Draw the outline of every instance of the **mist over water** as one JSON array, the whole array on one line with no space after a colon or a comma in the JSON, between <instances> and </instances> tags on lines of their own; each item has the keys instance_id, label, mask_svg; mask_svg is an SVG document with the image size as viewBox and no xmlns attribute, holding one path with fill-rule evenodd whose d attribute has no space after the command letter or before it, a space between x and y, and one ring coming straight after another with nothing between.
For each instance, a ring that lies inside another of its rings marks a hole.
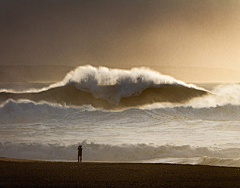
<instances>
[{"instance_id":1,"label":"mist over water","mask_svg":"<svg viewBox=\"0 0 240 188\"><path fill-rule=\"evenodd\" d=\"M64 79L60 82L41 87L37 84L30 89L1 88L0 97L1 102L0 109L0 156L20 158L55 160L68 160L72 161L77 159L77 145L83 144L83 161L152 162L157 162L212 165L225 166L240 166L239 152L240 154L239 123L240 98L239 94L240 84L216 84L210 87L201 87L191 84L187 84L170 76L164 75L147 68L134 68L130 70L111 69L103 67L82 66L68 73Z\"/></svg>"}]
</instances>

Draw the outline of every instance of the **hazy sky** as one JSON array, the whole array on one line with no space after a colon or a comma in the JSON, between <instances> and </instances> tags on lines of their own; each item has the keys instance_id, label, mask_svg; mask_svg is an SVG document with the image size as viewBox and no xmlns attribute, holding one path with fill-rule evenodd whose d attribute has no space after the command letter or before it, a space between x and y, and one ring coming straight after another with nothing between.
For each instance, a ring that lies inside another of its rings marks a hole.
<instances>
[{"instance_id":1,"label":"hazy sky","mask_svg":"<svg viewBox=\"0 0 240 188\"><path fill-rule=\"evenodd\" d=\"M15 64L28 65L42 64L61 65L74 65L74 66L86 64L119 66L118 65L129 64L133 66L191 66L221 68L240 69L240 1L236 0L20 0L0 0L0 64L11 65Z\"/></svg>"}]
</instances>

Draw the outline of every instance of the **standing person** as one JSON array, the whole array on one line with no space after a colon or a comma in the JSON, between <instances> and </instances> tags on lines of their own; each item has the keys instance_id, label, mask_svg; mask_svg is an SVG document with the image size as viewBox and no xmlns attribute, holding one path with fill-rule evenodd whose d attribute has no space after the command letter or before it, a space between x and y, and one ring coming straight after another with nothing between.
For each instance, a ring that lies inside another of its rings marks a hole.
<instances>
[{"instance_id":1,"label":"standing person","mask_svg":"<svg viewBox=\"0 0 240 188\"><path fill-rule=\"evenodd\" d=\"M78 148L78 161L79 163L79 159L81 163L82 161L82 147L81 144Z\"/></svg>"}]
</instances>

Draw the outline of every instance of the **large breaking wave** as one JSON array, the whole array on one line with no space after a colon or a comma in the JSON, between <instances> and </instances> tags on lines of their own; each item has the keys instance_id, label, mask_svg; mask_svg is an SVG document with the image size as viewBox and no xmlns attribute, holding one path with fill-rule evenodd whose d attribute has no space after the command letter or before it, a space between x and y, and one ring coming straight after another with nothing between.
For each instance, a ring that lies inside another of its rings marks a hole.
<instances>
[{"instance_id":1,"label":"large breaking wave","mask_svg":"<svg viewBox=\"0 0 240 188\"><path fill-rule=\"evenodd\" d=\"M51 85L48 87L37 90L34 90L19 92L4 90L0 93L0 103L10 99L18 100L19 99L28 99L36 102L43 101L54 103L78 106L87 105L91 105L95 107L107 109L113 109L131 107L135 107L158 102L163 102L180 103L185 102L196 97L202 96L208 93L207 91L202 88L177 80L172 77L164 75L152 70L145 68L134 68L130 70L108 69L110 68L102 67L97 68L90 66L81 66L70 72L66 76L62 81Z\"/></svg>"}]
</instances>

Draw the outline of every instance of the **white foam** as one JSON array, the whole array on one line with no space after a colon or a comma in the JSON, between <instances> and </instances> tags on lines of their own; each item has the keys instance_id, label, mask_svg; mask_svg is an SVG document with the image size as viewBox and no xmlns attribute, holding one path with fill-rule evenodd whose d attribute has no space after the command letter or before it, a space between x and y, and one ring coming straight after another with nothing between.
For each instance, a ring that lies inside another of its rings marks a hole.
<instances>
[{"instance_id":1,"label":"white foam","mask_svg":"<svg viewBox=\"0 0 240 188\"><path fill-rule=\"evenodd\" d=\"M69 72L62 81L50 85L50 86L39 89L33 89L25 91L15 91L3 89L0 90L2 92L25 93L36 93L48 90L53 88L65 86L69 84L74 84L76 88L82 91L86 91L90 93L97 98L101 98L107 100L111 104L117 105L121 98L141 94L144 89L151 87L160 87L163 85L180 85L186 87L204 90L204 89L191 84L187 84L184 82L167 75L163 75L160 73L145 67L137 68L133 68L129 70L116 69L112 69L105 67L99 67L99 68L87 65L89 66L79 66L74 70Z\"/></svg>"},{"instance_id":2,"label":"white foam","mask_svg":"<svg viewBox=\"0 0 240 188\"><path fill-rule=\"evenodd\" d=\"M233 84L229 84L219 85L217 86L213 89L212 94L207 95L200 97L195 98L191 100L187 103L187 105L199 108L206 107L213 107L227 105L240 105L240 94L239 96L240 90L240 84L235 84L231 83Z\"/></svg>"},{"instance_id":3,"label":"white foam","mask_svg":"<svg viewBox=\"0 0 240 188\"><path fill-rule=\"evenodd\" d=\"M240 149L224 149L200 147L192 147L188 145L180 146L168 145L158 146L142 144L134 144L112 145L89 143L85 141L81 143L70 145L65 145L45 143L20 143L4 142L0 142L0 156L15 158L35 159L52 160L77 160L77 147L81 144L83 147L83 161L92 161L125 162L123 161L139 162L139 161L152 163L152 162L156 163L160 162L169 163L194 164L212 165L225 166L240 166L239 159L237 153L239 153Z\"/></svg>"},{"instance_id":4,"label":"white foam","mask_svg":"<svg viewBox=\"0 0 240 188\"><path fill-rule=\"evenodd\" d=\"M112 121L118 122L119 117L123 117L122 119L134 118L137 116L139 120L143 122L148 121L149 123L156 120L160 121L164 119L172 120L173 118L184 119L206 120L227 121L239 121L240 119L239 112L240 114L240 106L232 105L228 104L223 106L196 108L189 106L177 106L167 107L163 106L156 108L152 108L142 109L136 108L128 109L120 111L114 111L100 110L96 109L91 106L75 107L68 107L64 105L53 104L47 103L35 103L31 101L27 100L23 100L17 101L9 100L0 106L0 123L4 124L9 123L27 123L40 121L41 122L45 122L48 120L55 119L59 124L64 123L70 120L77 120L82 117L93 119L99 117L99 113L104 117L108 116ZM64 120L63 117L68 117L68 119ZM88 113L92 111L97 113Z\"/></svg>"},{"instance_id":5,"label":"white foam","mask_svg":"<svg viewBox=\"0 0 240 188\"><path fill-rule=\"evenodd\" d=\"M185 87L192 87L197 89L201 89L194 85L187 84L182 81L177 80L170 76L160 74L160 73L145 67L137 68L133 68L129 70L114 69L110 69L105 67L100 67L98 68L90 66L81 66L67 74L63 81L59 84L65 85L69 83L74 83L78 89L92 93L96 98L102 98L106 100L111 104L118 104L121 98L141 94L144 89L151 87L160 87L167 84L170 85L181 85ZM103 86L110 86L108 87L101 87Z\"/></svg>"},{"instance_id":6,"label":"white foam","mask_svg":"<svg viewBox=\"0 0 240 188\"><path fill-rule=\"evenodd\" d=\"M176 164L183 164L200 165L217 166L236 167L240 167L240 159L239 157L233 158L224 158L214 157L202 156L202 157L184 158L175 158L171 157L165 158L155 159L147 161L143 161L143 162L150 163L159 163Z\"/></svg>"}]
</instances>

